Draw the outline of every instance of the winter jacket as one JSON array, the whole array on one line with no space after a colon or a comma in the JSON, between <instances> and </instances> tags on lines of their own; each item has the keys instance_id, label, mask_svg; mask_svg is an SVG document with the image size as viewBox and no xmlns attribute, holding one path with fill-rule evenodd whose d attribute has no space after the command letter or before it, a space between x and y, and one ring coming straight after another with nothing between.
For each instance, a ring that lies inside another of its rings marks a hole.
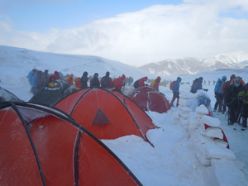
<instances>
[{"instance_id":1,"label":"winter jacket","mask_svg":"<svg viewBox=\"0 0 248 186\"><path fill-rule=\"evenodd\" d=\"M81 85L81 80L78 76L76 79L75 77L75 85L76 89L81 89L82 88Z\"/></svg>"},{"instance_id":2,"label":"winter jacket","mask_svg":"<svg viewBox=\"0 0 248 186\"><path fill-rule=\"evenodd\" d=\"M225 82L220 79L219 78L216 84L214 89L215 93L222 94L223 94L223 88L222 88Z\"/></svg>"},{"instance_id":3,"label":"winter jacket","mask_svg":"<svg viewBox=\"0 0 248 186\"><path fill-rule=\"evenodd\" d=\"M196 90L202 89L202 79L198 78L194 80L192 86L191 87L191 91L189 92L193 93L196 93L198 91Z\"/></svg>"},{"instance_id":4,"label":"winter jacket","mask_svg":"<svg viewBox=\"0 0 248 186\"><path fill-rule=\"evenodd\" d=\"M243 90L243 86L242 85L236 86L235 87L232 83L232 85L230 85L228 89L227 88L225 95L226 93L226 104L230 106L230 105L234 105L238 104L239 99L238 98L239 93Z\"/></svg>"},{"instance_id":5,"label":"winter jacket","mask_svg":"<svg viewBox=\"0 0 248 186\"><path fill-rule=\"evenodd\" d=\"M238 95L240 101L244 104L248 105L248 91L243 90L239 92Z\"/></svg>"},{"instance_id":6,"label":"winter jacket","mask_svg":"<svg viewBox=\"0 0 248 186\"><path fill-rule=\"evenodd\" d=\"M175 93L179 93L180 83L179 81L173 81L176 82L172 84L174 85L171 87L172 92Z\"/></svg>"},{"instance_id":7,"label":"winter jacket","mask_svg":"<svg viewBox=\"0 0 248 186\"><path fill-rule=\"evenodd\" d=\"M90 81L90 88L99 88L100 87L100 83L98 77L93 77Z\"/></svg>"},{"instance_id":8,"label":"winter jacket","mask_svg":"<svg viewBox=\"0 0 248 186\"><path fill-rule=\"evenodd\" d=\"M160 77L158 77L152 82L151 86L153 89L159 91L159 87L160 81L161 80Z\"/></svg>"},{"instance_id":9,"label":"winter jacket","mask_svg":"<svg viewBox=\"0 0 248 186\"><path fill-rule=\"evenodd\" d=\"M104 76L103 78L102 76L101 83L101 87L104 88L113 88L113 84L112 79L108 76Z\"/></svg>"},{"instance_id":10,"label":"winter jacket","mask_svg":"<svg viewBox=\"0 0 248 186\"><path fill-rule=\"evenodd\" d=\"M124 87L126 78L125 76L120 76L122 77L119 77L113 80L113 85L117 91L120 91L123 85Z\"/></svg>"},{"instance_id":11,"label":"winter jacket","mask_svg":"<svg viewBox=\"0 0 248 186\"><path fill-rule=\"evenodd\" d=\"M144 78L139 79L134 82L134 87L136 88L140 87L145 86L145 80L146 82L148 78L146 77L142 77Z\"/></svg>"},{"instance_id":12,"label":"winter jacket","mask_svg":"<svg viewBox=\"0 0 248 186\"><path fill-rule=\"evenodd\" d=\"M89 78L85 75L84 74L81 78L81 85L82 89L88 88L88 84L87 83Z\"/></svg>"},{"instance_id":13,"label":"winter jacket","mask_svg":"<svg viewBox=\"0 0 248 186\"><path fill-rule=\"evenodd\" d=\"M33 70L30 72L29 73L27 77L32 88L33 87L38 87L38 71L37 70Z\"/></svg>"}]
</instances>

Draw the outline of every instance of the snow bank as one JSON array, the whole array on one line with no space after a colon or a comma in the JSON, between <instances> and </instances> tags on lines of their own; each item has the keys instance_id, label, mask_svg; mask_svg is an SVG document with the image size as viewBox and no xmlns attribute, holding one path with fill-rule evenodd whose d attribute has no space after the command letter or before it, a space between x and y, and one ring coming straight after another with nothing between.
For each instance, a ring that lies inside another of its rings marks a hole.
<instances>
[{"instance_id":1,"label":"snow bank","mask_svg":"<svg viewBox=\"0 0 248 186\"><path fill-rule=\"evenodd\" d=\"M188 130L190 139L195 149L195 155L201 164L204 166L212 167L217 179L218 185L248 185L245 181L244 175L241 171L237 166L237 162L235 154L231 150L227 148L228 143L223 140L224 136L220 127L220 123L219 119L208 116L203 114L207 114L207 109L202 105L198 107L197 106L196 111L194 116L193 114L189 120L189 125ZM236 170L234 174L230 173L232 170ZM210 125L206 129L204 124ZM239 180L236 182L235 184L235 180Z\"/></svg>"}]
</instances>

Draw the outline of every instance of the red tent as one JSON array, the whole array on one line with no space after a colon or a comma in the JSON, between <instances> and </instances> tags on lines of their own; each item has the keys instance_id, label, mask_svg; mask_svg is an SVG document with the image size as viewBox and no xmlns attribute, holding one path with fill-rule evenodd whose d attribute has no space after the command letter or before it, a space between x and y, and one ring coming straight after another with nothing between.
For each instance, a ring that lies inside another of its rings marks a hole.
<instances>
[{"instance_id":1,"label":"red tent","mask_svg":"<svg viewBox=\"0 0 248 186\"><path fill-rule=\"evenodd\" d=\"M131 98L140 108L146 111L148 111L148 110L157 112L161 113L165 112L170 108L169 103L169 102L163 94L157 91L153 91L155 90L150 87L145 86L137 88Z\"/></svg>"},{"instance_id":2,"label":"red tent","mask_svg":"<svg viewBox=\"0 0 248 186\"><path fill-rule=\"evenodd\" d=\"M136 135L142 137L147 141L146 134L147 130L155 128L155 126L149 116L138 107L128 98L123 96L119 93L110 91L103 89L85 89L78 92L74 93L63 99L54 106L67 113L80 124L90 131L97 137L101 139L114 139L122 136L129 135Z\"/></svg>"},{"instance_id":3,"label":"red tent","mask_svg":"<svg viewBox=\"0 0 248 186\"><path fill-rule=\"evenodd\" d=\"M74 122L71 118L57 110L47 108L42 106L20 103L5 103L0 110L0 157L0 185L36 186L43 185L59 186L78 185L87 185L85 186L100 185L112 186L121 185L142 185L131 172L104 144L98 140L91 134L83 128Z\"/></svg>"}]
</instances>

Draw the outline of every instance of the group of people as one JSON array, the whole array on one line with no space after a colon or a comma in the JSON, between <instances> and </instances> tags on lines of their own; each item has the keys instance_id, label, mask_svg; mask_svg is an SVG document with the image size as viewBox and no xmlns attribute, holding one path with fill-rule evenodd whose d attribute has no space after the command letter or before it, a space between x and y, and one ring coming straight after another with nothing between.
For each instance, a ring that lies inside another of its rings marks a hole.
<instances>
[{"instance_id":1,"label":"group of people","mask_svg":"<svg viewBox=\"0 0 248 186\"><path fill-rule=\"evenodd\" d=\"M131 77L127 78L124 74L116 78L112 79L110 76L110 72L106 72L106 74L100 79L98 73L96 73L91 77L88 76L88 72L84 71L81 77L76 77L70 74L64 76L61 72L55 71L51 74L48 73L48 70L42 71L35 69L33 69L28 75L27 77L31 85L31 91L34 95L38 93L42 88L47 87L53 87L58 85L58 82L63 82L70 86L74 86L75 90L79 89L92 88L102 88L120 91L125 84L131 85L132 84L134 88L136 88L144 86L148 86L148 77L143 77L137 80L133 84L133 78ZM228 106L228 122L230 125L236 122L240 122L240 118L242 118L242 125L247 128L248 106L248 84L245 84L241 77L237 76L233 74L227 82L226 75L218 79L215 85L214 92L215 92L216 102L214 106L214 110L222 113L226 113L226 109ZM178 78L170 83L170 88L173 94L173 96L170 102L170 106L174 106L173 105L176 100L176 106L180 105L179 104L179 90L182 79L181 77L176 77ZM206 90L202 88L203 78L199 77L194 80L191 87L190 92L195 94L199 89ZM149 85L154 91L159 91L159 86L162 78L158 76L157 78L152 81Z\"/></svg>"},{"instance_id":2,"label":"group of people","mask_svg":"<svg viewBox=\"0 0 248 186\"><path fill-rule=\"evenodd\" d=\"M133 82L133 78L131 77L126 77L124 74L116 78L112 79L110 76L110 72L107 71L105 75L101 78L100 78L98 73L94 73L93 77L88 76L88 72L87 71L83 72L82 76L81 77L77 77L72 74L63 75L60 71L55 71L49 75L48 70L43 71L35 69L32 69L27 76L27 77L31 86L31 94L32 92L34 96L44 88L58 88L62 86L70 87L71 90L76 90L88 88L102 88L114 90L119 91L121 91L121 89L125 84L129 84L129 85Z\"/></svg>"},{"instance_id":3,"label":"group of people","mask_svg":"<svg viewBox=\"0 0 248 186\"><path fill-rule=\"evenodd\" d=\"M214 91L215 91L216 102L214 107L214 111L216 111L224 113L226 112L226 108L228 108L228 123L229 125L233 125L235 123L241 123L244 128L247 128L248 106L248 83L245 84L245 83L241 77L237 76L233 73L228 81L225 81L228 79L224 76L217 81Z\"/></svg>"},{"instance_id":4,"label":"group of people","mask_svg":"<svg viewBox=\"0 0 248 186\"><path fill-rule=\"evenodd\" d=\"M133 85L135 89L136 88L142 87L144 86L148 86L148 83L145 83L148 81L148 77L146 76L144 77L143 77L135 81ZM157 78L152 81L151 82L149 86L154 90L157 91L159 91L159 86L161 81L161 77L159 75Z\"/></svg>"}]
</instances>

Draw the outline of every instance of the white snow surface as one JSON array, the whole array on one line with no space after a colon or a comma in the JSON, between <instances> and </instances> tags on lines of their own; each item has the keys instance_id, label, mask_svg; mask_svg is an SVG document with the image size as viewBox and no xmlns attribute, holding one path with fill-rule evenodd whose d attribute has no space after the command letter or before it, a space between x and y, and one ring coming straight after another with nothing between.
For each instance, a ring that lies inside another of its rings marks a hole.
<instances>
[{"instance_id":1,"label":"white snow surface","mask_svg":"<svg viewBox=\"0 0 248 186\"><path fill-rule=\"evenodd\" d=\"M228 126L226 116L215 112L213 117L207 116L208 112L207 108L202 105L197 107L196 95L189 93L190 84L183 84L180 89L181 90L180 107L173 107L166 113L147 112L154 122L159 128L154 129L147 131L147 137L154 146L152 146L141 138L133 135L129 136L124 136L114 140L102 140L127 166L145 186L239 186L248 186L248 150L247 145L248 131L233 130L233 126ZM0 86L11 91L21 99L28 100L31 96L30 91L30 86L26 78L27 73L34 67L42 70L46 68L50 70L58 67L66 72L79 74L79 70L84 69L84 64L81 68L79 61L76 65L71 61L60 63L58 58L50 58L50 55L43 54L44 60L51 61L46 63L42 60L34 60L37 56L31 53L29 58L24 61L21 53L25 53L25 50L21 51L18 55L10 49L0 50ZM103 72L97 61L87 68L89 72ZM108 69L112 74L123 73L127 72L113 71L116 67L114 62L106 64L104 71ZM227 136L230 149L227 148L227 143L220 139L215 141L214 137L222 137L219 128L222 128ZM211 99L211 106L215 101L213 94L214 85L210 84L206 87L210 90L206 93ZM168 87L160 87L160 89L166 96L169 100L173 97ZM198 76L188 76L189 78L183 76L183 81L189 81ZM129 69L129 74L137 74L137 69ZM204 123L208 124L214 128L205 130ZM203 77L212 79L211 71ZM32 65L28 64L31 60Z\"/></svg>"}]
</instances>

